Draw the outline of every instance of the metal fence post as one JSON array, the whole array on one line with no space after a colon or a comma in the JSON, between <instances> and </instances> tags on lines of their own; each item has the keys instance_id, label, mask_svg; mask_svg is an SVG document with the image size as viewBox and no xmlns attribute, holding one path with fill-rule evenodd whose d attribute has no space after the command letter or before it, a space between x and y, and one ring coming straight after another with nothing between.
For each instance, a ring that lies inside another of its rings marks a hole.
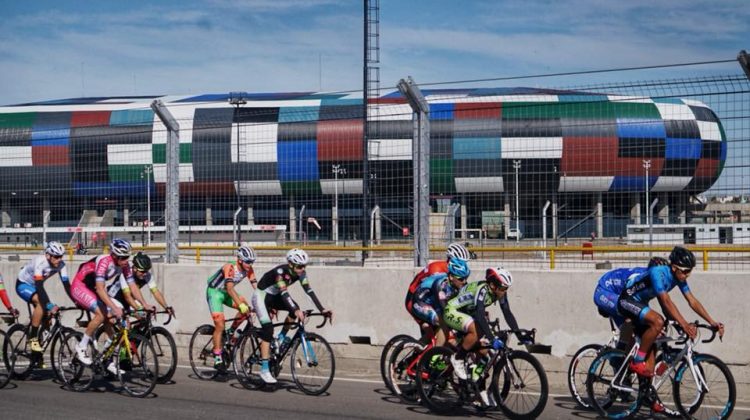
<instances>
[{"instance_id":1,"label":"metal fence post","mask_svg":"<svg viewBox=\"0 0 750 420\"><path fill-rule=\"evenodd\" d=\"M178 243L179 239L179 179L179 124L160 99L152 102L151 107L168 130L166 159L167 179L165 203L166 211L166 263L178 263L179 255Z\"/></svg>"}]
</instances>

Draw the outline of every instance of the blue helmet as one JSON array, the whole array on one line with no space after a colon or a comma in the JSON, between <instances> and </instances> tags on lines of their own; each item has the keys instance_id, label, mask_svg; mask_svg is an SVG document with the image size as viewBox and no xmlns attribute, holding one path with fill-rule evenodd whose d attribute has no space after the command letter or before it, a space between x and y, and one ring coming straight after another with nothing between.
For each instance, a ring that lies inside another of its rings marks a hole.
<instances>
[{"instance_id":1,"label":"blue helmet","mask_svg":"<svg viewBox=\"0 0 750 420\"><path fill-rule=\"evenodd\" d=\"M461 259L457 258L451 258L448 263L448 273L456 277L461 278L468 278L471 272L467 262Z\"/></svg>"},{"instance_id":2,"label":"blue helmet","mask_svg":"<svg viewBox=\"0 0 750 420\"><path fill-rule=\"evenodd\" d=\"M131 244L127 240L119 238L115 238L110 245L110 253L118 257L129 257L131 253Z\"/></svg>"}]
</instances>

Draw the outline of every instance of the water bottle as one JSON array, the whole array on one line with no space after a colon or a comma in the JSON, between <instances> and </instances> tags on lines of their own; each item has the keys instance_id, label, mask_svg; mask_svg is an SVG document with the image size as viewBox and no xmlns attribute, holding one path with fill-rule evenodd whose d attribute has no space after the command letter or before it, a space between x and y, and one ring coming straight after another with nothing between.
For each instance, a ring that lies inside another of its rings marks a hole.
<instances>
[{"instance_id":1,"label":"water bottle","mask_svg":"<svg viewBox=\"0 0 750 420\"><path fill-rule=\"evenodd\" d=\"M228 336L230 336L229 342L233 347L237 343L239 339L242 334L242 329L238 329L233 331L228 331Z\"/></svg>"}]
</instances>

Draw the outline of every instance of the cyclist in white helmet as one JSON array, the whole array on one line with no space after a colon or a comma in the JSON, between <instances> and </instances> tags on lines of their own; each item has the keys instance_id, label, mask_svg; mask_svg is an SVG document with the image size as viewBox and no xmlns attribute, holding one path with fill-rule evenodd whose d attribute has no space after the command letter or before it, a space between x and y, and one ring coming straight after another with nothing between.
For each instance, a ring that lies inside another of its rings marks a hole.
<instances>
[{"instance_id":1,"label":"cyclist in white helmet","mask_svg":"<svg viewBox=\"0 0 750 420\"><path fill-rule=\"evenodd\" d=\"M304 314L288 292L288 287L299 281L306 293L311 299L319 311L332 319L334 313L322 305L309 283L306 273L306 267L310 261L308 255L304 250L295 248L290 250L286 255L287 262L276 267L265 273L261 278L252 298L252 303L262 327L261 336L261 370L260 375L265 383L277 383L270 371L268 361L270 354L270 343L273 339L273 327L269 310L277 311L282 310L289 311L285 322L292 323L296 318L304 322ZM277 338L281 344L289 339L285 336L289 328L285 326Z\"/></svg>"},{"instance_id":2,"label":"cyclist in white helmet","mask_svg":"<svg viewBox=\"0 0 750 420\"><path fill-rule=\"evenodd\" d=\"M24 301L33 304L34 308L31 319L31 327L28 332L28 338L30 349L34 352L41 352L42 348L39 343L38 336L44 312L55 314L59 308L55 303L51 302L44 288L44 282L53 275L58 274L67 294L71 296L71 289L66 266L63 260L65 249L59 242L52 241L47 244L44 254L32 258L19 272L16 284L16 292Z\"/></svg>"}]
</instances>

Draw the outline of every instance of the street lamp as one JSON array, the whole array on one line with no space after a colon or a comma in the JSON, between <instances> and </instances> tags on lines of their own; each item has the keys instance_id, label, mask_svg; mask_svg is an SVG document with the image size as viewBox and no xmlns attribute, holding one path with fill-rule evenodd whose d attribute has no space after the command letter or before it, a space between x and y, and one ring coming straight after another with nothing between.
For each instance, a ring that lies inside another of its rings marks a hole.
<instances>
[{"instance_id":1,"label":"street lamp","mask_svg":"<svg viewBox=\"0 0 750 420\"><path fill-rule=\"evenodd\" d=\"M651 212L650 208L649 187L649 170L651 166L651 160L643 160L643 166L645 170L645 180L644 185L646 200L645 206L647 213L646 217L646 221L649 227L649 246L653 245L652 240L652 235Z\"/></svg>"},{"instance_id":2,"label":"street lamp","mask_svg":"<svg viewBox=\"0 0 750 420\"><path fill-rule=\"evenodd\" d=\"M515 172L515 179L516 201L516 242L520 242L520 228L519 223L520 225L519 216L520 218L519 211L519 197L520 193L519 188L519 170L521 166L521 160L514 160L513 165Z\"/></svg>"},{"instance_id":3,"label":"street lamp","mask_svg":"<svg viewBox=\"0 0 750 420\"><path fill-rule=\"evenodd\" d=\"M141 177L146 179L147 211L147 238L146 245L150 247L151 241L151 223L150 219L151 211L150 188L150 176L153 170L151 165L145 165Z\"/></svg>"},{"instance_id":4,"label":"street lamp","mask_svg":"<svg viewBox=\"0 0 750 420\"><path fill-rule=\"evenodd\" d=\"M237 154L237 158L236 162L240 164L240 124L241 120L239 114L239 108L247 103L248 92L229 92L229 104L235 107L235 117L237 124L236 134L237 142L236 150ZM238 208L241 208L240 204L239 181L241 179L238 174L235 191L236 195L236 204ZM238 245L241 240L241 229L239 229L239 223L237 223L238 228L237 237Z\"/></svg>"},{"instance_id":5,"label":"street lamp","mask_svg":"<svg viewBox=\"0 0 750 420\"><path fill-rule=\"evenodd\" d=\"M340 164L331 165L335 180L334 212L332 215L333 235L333 239L337 246L339 242L338 215L338 174L345 175L347 174L346 168L342 168Z\"/></svg>"}]
</instances>

